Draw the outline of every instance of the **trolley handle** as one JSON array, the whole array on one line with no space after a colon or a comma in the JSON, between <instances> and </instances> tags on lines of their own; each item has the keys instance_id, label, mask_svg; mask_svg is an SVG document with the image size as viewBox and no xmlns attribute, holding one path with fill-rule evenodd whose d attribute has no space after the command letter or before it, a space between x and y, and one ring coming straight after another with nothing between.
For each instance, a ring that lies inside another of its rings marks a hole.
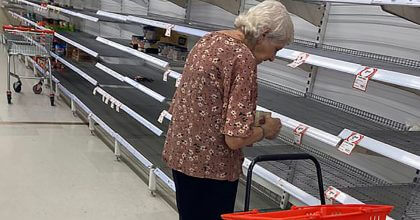
<instances>
[{"instance_id":1,"label":"trolley handle","mask_svg":"<svg viewBox=\"0 0 420 220\"><path fill-rule=\"evenodd\" d=\"M297 160L312 160L314 163L317 171L318 185L320 194L321 204L324 205L326 204L323 185L323 181L322 176L321 167L317 159L313 156L306 153L298 153L294 154L281 154L265 155L261 155L254 158L251 163L248 169L246 184L245 201L244 212L249 211L250 197L253 169L255 165L259 162L272 161Z\"/></svg>"},{"instance_id":2,"label":"trolley handle","mask_svg":"<svg viewBox=\"0 0 420 220\"><path fill-rule=\"evenodd\" d=\"M54 34L55 32L51 30L39 30L34 28L28 27L16 26L8 25L4 25L3 28L4 31L14 31L29 32L33 32L47 34Z\"/></svg>"}]
</instances>

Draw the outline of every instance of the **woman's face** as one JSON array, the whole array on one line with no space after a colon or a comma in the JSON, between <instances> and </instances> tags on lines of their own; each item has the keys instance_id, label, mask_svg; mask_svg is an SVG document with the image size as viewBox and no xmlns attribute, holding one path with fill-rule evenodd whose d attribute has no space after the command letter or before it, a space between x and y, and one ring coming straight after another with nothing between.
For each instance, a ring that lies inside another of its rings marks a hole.
<instances>
[{"instance_id":1,"label":"woman's face","mask_svg":"<svg viewBox=\"0 0 420 220\"><path fill-rule=\"evenodd\" d=\"M257 43L254 48L253 53L256 59L258 65L259 64L267 60L273 61L275 60L276 54L279 50L283 49L286 45L284 42L274 40L271 38L265 37L263 37L257 41Z\"/></svg>"}]
</instances>

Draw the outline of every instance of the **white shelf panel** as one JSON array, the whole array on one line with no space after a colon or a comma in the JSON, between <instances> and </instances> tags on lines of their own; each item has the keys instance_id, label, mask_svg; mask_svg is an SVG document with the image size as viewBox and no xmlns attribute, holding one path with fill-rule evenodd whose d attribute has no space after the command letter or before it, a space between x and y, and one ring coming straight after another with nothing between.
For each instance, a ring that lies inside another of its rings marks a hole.
<instances>
[{"instance_id":1,"label":"white shelf panel","mask_svg":"<svg viewBox=\"0 0 420 220\"><path fill-rule=\"evenodd\" d=\"M75 66L65 60L59 56L51 52L50 53L52 56L53 57L77 73L84 78L93 85L95 86L99 83L97 81L81 70Z\"/></svg>"},{"instance_id":2,"label":"white shelf panel","mask_svg":"<svg viewBox=\"0 0 420 220\"><path fill-rule=\"evenodd\" d=\"M385 143L376 140L365 136L358 145L364 148L372 151L389 158L407 165L416 169L420 171L420 156L415 155L406 151L400 149ZM338 136L344 139L349 137L353 132L352 130L344 129Z\"/></svg>"},{"instance_id":3,"label":"white shelf panel","mask_svg":"<svg viewBox=\"0 0 420 220\"><path fill-rule=\"evenodd\" d=\"M107 67L100 63L97 63L95 66L105 72L117 79L123 82L125 82L129 84L135 88L148 95L153 98L162 103L163 102L167 99L163 96L158 93L139 83L127 77L123 76L117 72Z\"/></svg>"},{"instance_id":4,"label":"white shelf panel","mask_svg":"<svg viewBox=\"0 0 420 220\"><path fill-rule=\"evenodd\" d=\"M127 47L107 39L101 37L97 37L96 40L107 45L115 48L133 55L138 57L155 65L166 70L169 69L169 63L165 61L159 59L149 55L141 52L137 50Z\"/></svg>"},{"instance_id":5,"label":"white shelf panel","mask_svg":"<svg viewBox=\"0 0 420 220\"><path fill-rule=\"evenodd\" d=\"M158 136L162 136L163 131L150 122L146 119L119 101L104 90L100 87L96 87L94 90L94 94L98 93L115 103L116 107L124 111L133 118L150 130L155 134ZM118 107L116 106L119 105Z\"/></svg>"},{"instance_id":6,"label":"white shelf panel","mask_svg":"<svg viewBox=\"0 0 420 220\"><path fill-rule=\"evenodd\" d=\"M60 39L74 46L96 58L99 54L96 52L76 42L58 33L55 33L55 36Z\"/></svg>"}]
</instances>

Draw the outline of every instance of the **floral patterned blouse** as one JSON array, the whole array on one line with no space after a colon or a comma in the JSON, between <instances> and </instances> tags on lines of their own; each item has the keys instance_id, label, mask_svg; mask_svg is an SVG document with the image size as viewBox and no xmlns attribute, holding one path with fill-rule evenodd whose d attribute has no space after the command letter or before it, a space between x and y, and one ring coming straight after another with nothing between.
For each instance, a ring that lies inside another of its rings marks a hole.
<instances>
[{"instance_id":1,"label":"floral patterned blouse","mask_svg":"<svg viewBox=\"0 0 420 220\"><path fill-rule=\"evenodd\" d=\"M212 32L203 37L194 47L189 54L179 86L176 91L169 111L172 115L172 120L168 130L162 157L169 167L194 177L233 181L237 180L241 172L243 157L242 150L231 150L225 142L224 136L247 137L252 134L252 127L255 117L257 94L257 83L256 62L255 58L247 46L240 41L220 32Z\"/></svg>"}]
</instances>

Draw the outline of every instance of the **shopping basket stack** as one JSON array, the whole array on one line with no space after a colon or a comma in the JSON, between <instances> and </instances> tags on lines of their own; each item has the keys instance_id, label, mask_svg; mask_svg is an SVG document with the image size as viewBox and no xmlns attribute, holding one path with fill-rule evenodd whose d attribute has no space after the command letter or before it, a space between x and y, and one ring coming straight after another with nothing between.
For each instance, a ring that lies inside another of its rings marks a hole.
<instances>
[{"instance_id":1,"label":"shopping basket stack","mask_svg":"<svg viewBox=\"0 0 420 220\"><path fill-rule=\"evenodd\" d=\"M392 211L393 207L386 205L349 204L343 205L325 205L325 197L323 187L322 173L320 165L316 158L308 154L303 153L299 154L288 154L266 155L257 156L253 160L248 169L246 185L244 212L221 215L223 220L383 220L387 219L387 215ZM249 211L250 195L251 190L252 174L253 167L259 162L270 161L279 161L282 160L312 160L314 163L317 169L318 184L320 193L321 205L317 206L311 206L299 207L293 206L291 210L270 212L262 212L258 210Z\"/></svg>"}]
</instances>

